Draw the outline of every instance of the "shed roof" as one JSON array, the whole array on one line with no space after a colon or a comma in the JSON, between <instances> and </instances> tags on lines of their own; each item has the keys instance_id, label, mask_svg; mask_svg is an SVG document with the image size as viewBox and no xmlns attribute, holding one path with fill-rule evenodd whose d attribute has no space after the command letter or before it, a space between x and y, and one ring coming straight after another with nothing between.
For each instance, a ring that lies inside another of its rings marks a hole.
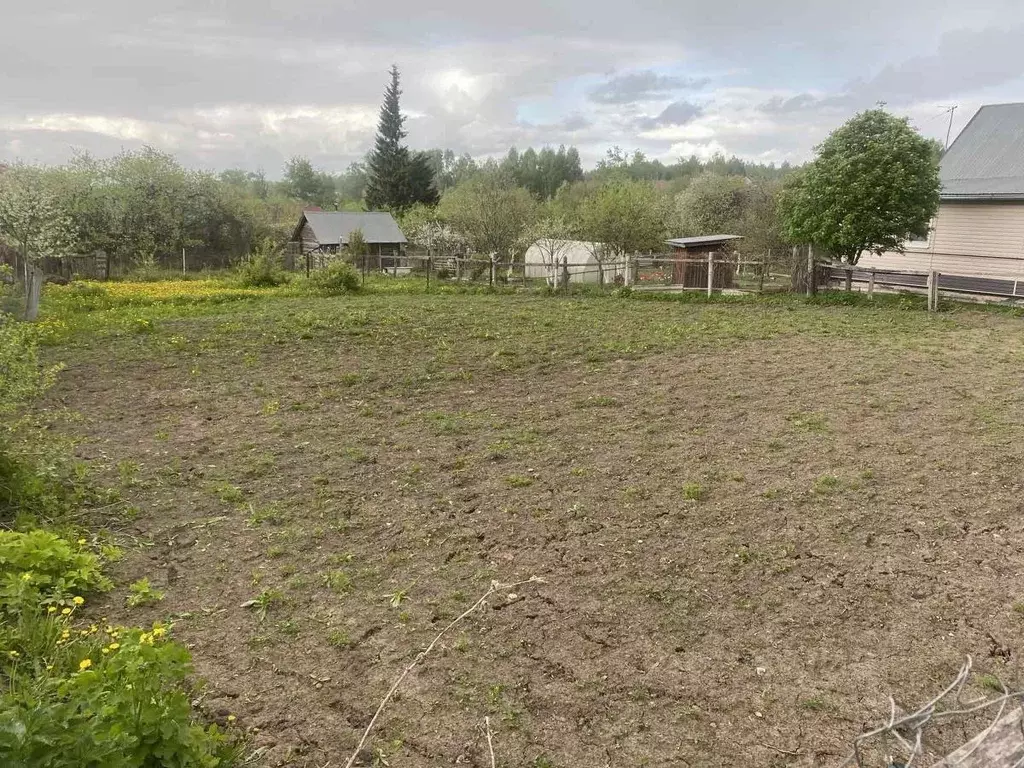
<instances>
[{"instance_id":1,"label":"shed roof","mask_svg":"<svg viewBox=\"0 0 1024 768\"><path fill-rule=\"evenodd\" d=\"M1024 102L982 106L945 153L940 163L941 197L945 200L1000 199L1024 199Z\"/></svg>"},{"instance_id":2,"label":"shed roof","mask_svg":"<svg viewBox=\"0 0 1024 768\"><path fill-rule=\"evenodd\" d=\"M697 246L712 245L729 242L738 239L742 239L743 236L724 234L699 236L670 239L664 242L672 246L684 249Z\"/></svg>"},{"instance_id":3,"label":"shed roof","mask_svg":"<svg viewBox=\"0 0 1024 768\"><path fill-rule=\"evenodd\" d=\"M308 222L320 244L347 244L349 235L353 230L360 229L367 243L406 243L407 239L390 213L384 212L330 212L304 211L295 232L296 239L304 221Z\"/></svg>"}]
</instances>

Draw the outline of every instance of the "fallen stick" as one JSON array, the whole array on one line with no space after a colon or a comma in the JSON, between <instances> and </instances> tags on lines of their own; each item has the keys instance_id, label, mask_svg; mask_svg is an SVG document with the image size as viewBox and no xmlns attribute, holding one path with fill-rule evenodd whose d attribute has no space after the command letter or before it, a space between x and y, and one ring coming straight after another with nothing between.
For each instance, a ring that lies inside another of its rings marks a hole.
<instances>
[{"instance_id":1,"label":"fallen stick","mask_svg":"<svg viewBox=\"0 0 1024 768\"><path fill-rule=\"evenodd\" d=\"M533 576L526 580L509 584L503 584L493 580L489 588L472 606L442 629L425 649L419 653L397 678L380 703L375 713L363 733L355 749L345 764L345 768L352 768L359 756L366 741L380 716L408 674L429 654L444 635L463 620L484 605L489 597L499 590L508 590L529 583L543 583L543 579ZM488 741L490 745L490 736L488 731ZM494 759L492 749L492 767Z\"/></svg>"},{"instance_id":2,"label":"fallen stick","mask_svg":"<svg viewBox=\"0 0 1024 768\"><path fill-rule=\"evenodd\" d=\"M492 734L489 720L489 716L485 716L485 723L486 737L489 751L491 768L496 768L496 762L492 739Z\"/></svg>"}]
</instances>

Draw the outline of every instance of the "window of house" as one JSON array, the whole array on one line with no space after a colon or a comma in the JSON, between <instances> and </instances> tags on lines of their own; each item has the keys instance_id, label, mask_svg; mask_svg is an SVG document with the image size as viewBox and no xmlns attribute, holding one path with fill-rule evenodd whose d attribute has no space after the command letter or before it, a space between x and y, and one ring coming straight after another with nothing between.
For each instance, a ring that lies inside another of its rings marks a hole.
<instances>
[{"instance_id":1,"label":"window of house","mask_svg":"<svg viewBox=\"0 0 1024 768\"><path fill-rule=\"evenodd\" d=\"M935 223L934 219L929 223L927 235L923 237L916 235L909 235L904 244L908 248L926 248L930 247Z\"/></svg>"}]
</instances>

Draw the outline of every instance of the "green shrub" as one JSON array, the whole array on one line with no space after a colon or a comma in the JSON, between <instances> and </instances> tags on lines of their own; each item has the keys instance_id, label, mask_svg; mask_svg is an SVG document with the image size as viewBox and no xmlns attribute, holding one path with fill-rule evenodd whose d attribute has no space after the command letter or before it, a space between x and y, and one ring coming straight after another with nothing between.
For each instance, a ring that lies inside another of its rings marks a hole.
<instances>
[{"instance_id":1,"label":"green shrub","mask_svg":"<svg viewBox=\"0 0 1024 768\"><path fill-rule=\"evenodd\" d=\"M72 599L90 591L105 590L111 587L110 581L100 572L100 560L92 553L74 548L70 543L51 533L39 529L25 533L10 531L0 531L0 610L13 614L35 609L39 606L70 603Z\"/></svg>"},{"instance_id":2,"label":"green shrub","mask_svg":"<svg viewBox=\"0 0 1024 768\"><path fill-rule=\"evenodd\" d=\"M361 287L360 276L353 266L340 260L335 260L323 268L313 272L309 280L309 284L313 291L328 296L335 296L358 291Z\"/></svg>"},{"instance_id":3,"label":"green shrub","mask_svg":"<svg viewBox=\"0 0 1024 768\"><path fill-rule=\"evenodd\" d=\"M253 254L248 262L239 269L238 278L239 285L244 288L263 288L276 287L282 285L288 281L288 275L283 271L279 254L272 251L260 251Z\"/></svg>"},{"instance_id":4,"label":"green shrub","mask_svg":"<svg viewBox=\"0 0 1024 768\"><path fill-rule=\"evenodd\" d=\"M30 768L148 768L152 766L174 766L178 768L225 768L237 762L239 749L215 726L204 727L193 720L186 680L192 672L188 650L167 638L167 628L156 624L151 630L90 627L82 632L71 627L71 618L58 613L0 627L0 680L5 681L0 698L0 751L7 764Z\"/></svg>"}]
</instances>

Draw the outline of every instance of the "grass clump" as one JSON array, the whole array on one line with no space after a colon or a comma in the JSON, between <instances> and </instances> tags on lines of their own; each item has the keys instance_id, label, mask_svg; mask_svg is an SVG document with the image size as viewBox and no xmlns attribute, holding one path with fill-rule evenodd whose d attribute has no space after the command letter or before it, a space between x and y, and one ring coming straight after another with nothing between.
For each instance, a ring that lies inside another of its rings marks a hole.
<instances>
[{"instance_id":1,"label":"grass clump","mask_svg":"<svg viewBox=\"0 0 1024 768\"><path fill-rule=\"evenodd\" d=\"M510 475L504 479L506 484L510 488L523 488L531 486L534 482L534 478L524 475Z\"/></svg>"},{"instance_id":2,"label":"grass clump","mask_svg":"<svg viewBox=\"0 0 1024 768\"><path fill-rule=\"evenodd\" d=\"M682 486L682 495L685 500L692 501L700 501L704 499L706 495L705 489L698 482L688 482Z\"/></svg>"}]
</instances>

